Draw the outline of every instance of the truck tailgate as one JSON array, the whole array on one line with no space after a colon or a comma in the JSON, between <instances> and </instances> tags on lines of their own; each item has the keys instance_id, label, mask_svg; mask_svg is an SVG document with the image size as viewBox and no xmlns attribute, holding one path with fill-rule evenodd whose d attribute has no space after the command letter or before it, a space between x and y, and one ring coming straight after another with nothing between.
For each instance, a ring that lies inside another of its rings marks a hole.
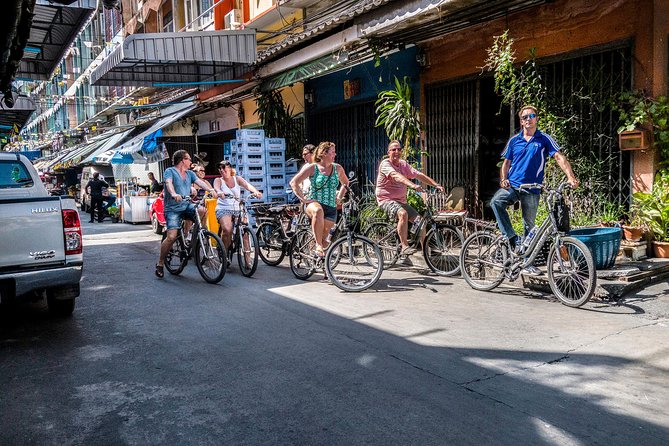
<instances>
[{"instance_id":1,"label":"truck tailgate","mask_svg":"<svg viewBox=\"0 0 669 446\"><path fill-rule=\"evenodd\" d=\"M10 266L14 268L28 268L39 265L46 264L62 263L65 259L64 235L61 208L61 202L59 197L41 197L35 198L0 200L0 226L2 233L0 240L0 269Z\"/></svg>"}]
</instances>

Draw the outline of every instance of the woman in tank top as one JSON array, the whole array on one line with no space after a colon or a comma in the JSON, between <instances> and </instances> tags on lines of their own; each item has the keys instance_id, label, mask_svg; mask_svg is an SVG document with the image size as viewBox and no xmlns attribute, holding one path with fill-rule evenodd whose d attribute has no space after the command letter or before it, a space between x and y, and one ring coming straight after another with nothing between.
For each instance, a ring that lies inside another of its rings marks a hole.
<instances>
[{"instance_id":1,"label":"woman in tank top","mask_svg":"<svg viewBox=\"0 0 669 446\"><path fill-rule=\"evenodd\" d=\"M335 144L330 142L322 142L316 149L313 156L314 163L305 166L290 182L291 187L295 194L306 207L305 211L311 220L313 233L316 243L315 254L324 257L325 243L329 230L333 227L336 220L336 207L343 197L346 191L345 187L338 188L340 184L348 185L349 180L342 167L334 162L336 154ZM310 178L311 186L307 197L299 187L306 178Z\"/></svg>"},{"instance_id":2,"label":"woman in tank top","mask_svg":"<svg viewBox=\"0 0 669 446\"><path fill-rule=\"evenodd\" d=\"M231 246L232 237L233 217L239 217L240 213L239 200L242 188L251 192L251 196L261 198L263 194L241 177L236 175L229 161L222 161L217 165L221 176L214 180L214 188L218 196L217 205L215 210L217 219L221 228L221 238L227 248ZM231 195L236 198L225 198L225 195Z\"/></svg>"}]
</instances>

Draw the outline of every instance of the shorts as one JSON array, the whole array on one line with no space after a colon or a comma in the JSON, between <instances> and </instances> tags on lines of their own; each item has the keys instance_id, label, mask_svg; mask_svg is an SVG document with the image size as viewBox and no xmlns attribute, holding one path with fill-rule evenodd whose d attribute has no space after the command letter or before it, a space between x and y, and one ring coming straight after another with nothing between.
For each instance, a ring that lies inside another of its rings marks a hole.
<instances>
[{"instance_id":1,"label":"shorts","mask_svg":"<svg viewBox=\"0 0 669 446\"><path fill-rule=\"evenodd\" d=\"M397 220L397 215L400 209L404 209L408 214L408 220L411 221L415 219L419 215L417 211L412 207L406 203L401 203L396 201L390 200L385 200L380 203L379 207L385 211L392 219Z\"/></svg>"},{"instance_id":2,"label":"shorts","mask_svg":"<svg viewBox=\"0 0 669 446\"><path fill-rule=\"evenodd\" d=\"M227 208L223 208L217 207L215 210L217 220L219 220L224 216L229 215L227 216L238 217L240 216L240 211Z\"/></svg>"},{"instance_id":3,"label":"shorts","mask_svg":"<svg viewBox=\"0 0 669 446\"><path fill-rule=\"evenodd\" d=\"M184 218L194 221L196 220L195 212L195 208L192 203L188 203L187 207L185 209L176 211L170 210L165 210L165 217L167 230L175 230L181 228L181 223Z\"/></svg>"},{"instance_id":4,"label":"shorts","mask_svg":"<svg viewBox=\"0 0 669 446\"><path fill-rule=\"evenodd\" d=\"M334 207L320 203L318 203L322 206L324 214L324 219L330 221L335 222L336 220L337 215L337 211L336 207Z\"/></svg>"}]
</instances>

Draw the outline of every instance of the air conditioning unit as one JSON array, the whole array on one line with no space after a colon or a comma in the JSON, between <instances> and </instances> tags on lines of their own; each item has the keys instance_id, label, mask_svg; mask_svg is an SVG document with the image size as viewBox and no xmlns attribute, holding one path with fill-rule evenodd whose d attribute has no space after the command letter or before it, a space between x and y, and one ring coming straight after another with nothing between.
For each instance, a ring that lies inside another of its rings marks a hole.
<instances>
[{"instance_id":1,"label":"air conditioning unit","mask_svg":"<svg viewBox=\"0 0 669 446\"><path fill-rule=\"evenodd\" d=\"M225 29L232 30L241 29L242 23L242 14L240 9L233 9L227 13L224 17L224 25Z\"/></svg>"}]
</instances>

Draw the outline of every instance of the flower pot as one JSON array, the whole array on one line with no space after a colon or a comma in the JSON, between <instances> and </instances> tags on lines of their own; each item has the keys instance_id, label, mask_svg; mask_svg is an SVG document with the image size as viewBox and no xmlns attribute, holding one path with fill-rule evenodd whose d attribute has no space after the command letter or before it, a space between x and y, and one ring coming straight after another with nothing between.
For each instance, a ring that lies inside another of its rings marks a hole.
<instances>
[{"instance_id":1,"label":"flower pot","mask_svg":"<svg viewBox=\"0 0 669 446\"><path fill-rule=\"evenodd\" d=\"M667 242L653 241L652 244L653 248L654 256L658 258L669 258L669 242Z\"/></svg>"},{"instance_id":2,"label":"flower pot","mask_svg":"<svg viewBox=\"0 0 669 446\"><path fill-rule=\"evenodd\" d=\"M111 219L112 223L118 223L119 221L119 217L117 216L112 216Z\"/></svg>"},{"instance_id":3,"label":"flower pot","mask_svg":"<svg viewBox=\"0 0 669 446\"><path fill-rule=\"evenodd\" d=\"M644 238L645 232L645 228L638 226L629 226L623 225L623 235L625 240L632 241L639 241Z\"/></svg>"}]
</instances>

